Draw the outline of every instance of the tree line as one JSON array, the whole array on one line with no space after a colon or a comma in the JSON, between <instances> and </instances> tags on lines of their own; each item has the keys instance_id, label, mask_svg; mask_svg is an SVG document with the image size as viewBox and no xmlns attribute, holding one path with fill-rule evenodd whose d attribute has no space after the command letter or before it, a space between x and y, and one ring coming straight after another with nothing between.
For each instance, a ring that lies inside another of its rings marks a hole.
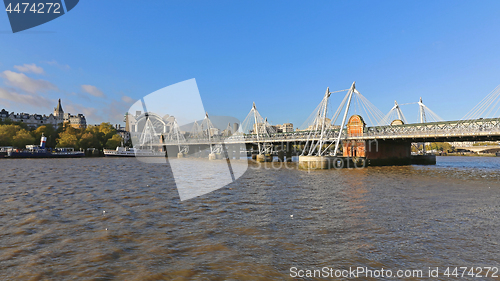
<instances>
[{"instance_id":1,"label":"tree line","mask_svg":"<svg viewBox=\"0 0 500 281\"><path fill-rule=\"evenodd\" d=\"M12 122L9 118L4 121L0 120L0 146L12 146L23 149L26 145L39 144L42 134L47 138L46 147L71 147L78 150L79 149L95 148L101 150L104 148L113 149L122 144L122 137L117 132L113 125L108 122L104 122L99 125L90 125L85 128L74 128L67 124L61 125L56 128L50 124L44 125L34 129L21 122Z\"/></svg>"},{"instance_id":2,"label":"tree line","mask_svg":"<svg viewBox=\"0 0 500 281\"><path fill-rule=\"evenodd\" d=\"M450 144L451 143L445 142L432 142L424 146L427 152L428 151L432 151L434 150L443 153L451 153L455 151L455 147ZM417 152L423 148L420 144L416 146L412 146L412 150L413 152Z\"/></svg>"}]
</instances>

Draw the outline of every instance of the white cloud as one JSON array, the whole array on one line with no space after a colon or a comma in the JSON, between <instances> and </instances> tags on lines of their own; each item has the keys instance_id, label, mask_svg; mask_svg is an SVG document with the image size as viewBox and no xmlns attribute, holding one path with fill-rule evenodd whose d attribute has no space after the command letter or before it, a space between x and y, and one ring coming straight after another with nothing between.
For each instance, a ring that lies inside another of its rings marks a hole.
<instances>
[{"instance_id":1,"label":"white cloud","mask_svg":"<svg viewBox=\"0 0 500 281\"><path fill-rule=\"evenodd\" d=\"M34 64L25 64L21 66L16 65L14 68L21 72L27 73L44 74L44 70L43 68L38 66L33 63Z\"/></svg>"},{"instance_id":2,"label":"white cloud","mask_svg":"<svg viewBox=\"0 0 500 281\"><path fill-rule=\"evenodd\" d=\"M50 108L53 102L46 98L42 96L36 94L30 95L32 94L21 94L13 90L0 87L0 99L6 100L21 104L25 104L37 107L44 108Z\"/></svg>"},{"instance_id":3,"label":"white cloud","mask_svg":"<svg viewBox=\"0 0 500 281\"><path fill-rule=\"evenodd\" d=\"M130 97L124 95L124 96L121 97L122 101L124 101L126 103L133 103L135 100Z\"/></svg>"},{"instance_id":4,"label":"white cloud","mask_svg":"<svg viewBox=\"0 0 500 281\"><path fill-rule=\"evenodd\" d=\"M82 85L81 87L83 91L93 96L98 97L105 97L104 93L96 87L92 85Z\"/></svg>"},{"instance_id":5,"label":"white cloud","mask_svg":"<svg viewBox=\"0 0 500 281\"><path fill-rule=\"evenodd\" d=\"M55 66L63 70L68 70L72 68L69 65L65 64L59 64L57 61L53 60L51 61L45 61L42 63L47 63L47 64Z\"/></svg>"},{"instance_id":6,"label":"white cloud","mask_svg":"<svg viewBox=\"0 0 500 281\"><path fill-rule=\"evenodd\" d=\"M0 77L4 78L7 85L18 88L24 91L29 93L34 94L38 92L45 92L51 90L58 90L58 88L53 84L45 80L39 79L34 79L29 77L22 73L19 73L7 70L0 74Z\"/></svg>"}]
</instances>

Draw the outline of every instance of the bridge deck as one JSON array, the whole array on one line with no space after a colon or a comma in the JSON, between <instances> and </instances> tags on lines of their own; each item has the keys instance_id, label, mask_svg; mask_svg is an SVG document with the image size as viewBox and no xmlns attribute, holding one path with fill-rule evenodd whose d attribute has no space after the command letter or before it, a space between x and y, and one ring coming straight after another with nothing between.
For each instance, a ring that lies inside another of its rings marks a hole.
<instances>
[{"instance_id":1,"label":"bridge deck","mask_svg":"<svg viewBox=\"0 0 500 281\"><path fill-rule=\"evenodd\" d=\"M500 118L468 120L410 124L387 126L382 126L366 127L362 134L346 137L346 130L344 129L342 140L396 140L416 142L459 141L477 141L496 140L500 139ZM278 133L265 137L252 134L223 137L219 136L205 139L187 139L180 142L174 139L166 140L163 144L157 143L152 145L206 145L219 143L232 144L242 144L296 142L298 143L315 140L319 140L321 136L319 132L305 131L297 131L289 133ZM325 139L328 142L335 142L339 129L331 131L330 138Z\"/></svg>"}]
</instances>

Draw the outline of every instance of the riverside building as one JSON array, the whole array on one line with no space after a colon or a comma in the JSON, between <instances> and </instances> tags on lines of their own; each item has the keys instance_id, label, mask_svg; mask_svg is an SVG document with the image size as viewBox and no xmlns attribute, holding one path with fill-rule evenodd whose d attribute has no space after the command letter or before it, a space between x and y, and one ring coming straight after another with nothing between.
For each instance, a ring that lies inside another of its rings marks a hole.
<instances>
[{"instance_id":1,"label":"riverside building","mask_svg":"<svg viewBox=\"0 0 500 281\"><path fill-rule=\"evenodd\" d=\"M29 127L33 129L49 124L56 128L60 125L67 124L75 128L85 128L87 124L84 114L71 115L70 113L64 113L64 111L61 104L61 100L59 98L58 104L53 113L49 115L34 114L24 113L17 113L11 112L10 114L7 110L3 109L0 112L0 119L4 121L9 118L12 122L20 122L24 123Z\"/></svg>"}]
</instances>

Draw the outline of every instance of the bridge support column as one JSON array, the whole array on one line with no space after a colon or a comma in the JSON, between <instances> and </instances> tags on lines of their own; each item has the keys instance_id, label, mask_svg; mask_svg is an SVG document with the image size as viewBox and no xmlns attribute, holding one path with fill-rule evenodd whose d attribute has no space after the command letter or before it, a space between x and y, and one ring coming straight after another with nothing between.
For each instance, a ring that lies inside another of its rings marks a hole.
<instances>
[{"instance_id":1,"label":"bridge support column","mask_svg":"<svg viewBox=\"0 0 500 281\"><path fill-rule=\"evenodd\" d=\"M412 164L421 165L435 165L436 163L436 156L434 155L413 155L412 158Z\"/></svg>"},{"instance_id":2,"label":"bridge support column","mask_svg":"<svg viewBox=\"0 0 500 281\"><path fill-rule=\"evenodd\" d=\"M384 140L372 140L370 141L362 141L362 147L366 154L366 158L368 161L368 165L373 166L383 166L406 165L412 165L411 142L404 141ZM352 154L358 147L352 147L348 141L344 147L344 156L357 156ZM358 141L358 146L361 142Z\"/></svg>"},{"instance_id":3,"label":"bridge support column","mask_svg":"<svg viewBox=\"0 0 500 281\"><path fill-rule=\"evenodd\" d=\"M259 162L266 162L266 155L262 154L257 154L256 157L256 161Z\"/></svg>"},{"instance_id":4,"label":"bridge support column","mask_svg":"<svg viewBox=\"0 0 500 281\"><path fill-rule=\"evenodd\" d=\"M257 159L257 155L259 154L258 147L259 146L253 145L251 147L251 151L250 149L252 159L255 160Z\"/></svg>"},{"instance_id":5,"label":"bridge support column","mask_svg":"<svg viewBox=\"0 0 500 281\"><path fill-rule=\"evenodd\" d=\"M325 156L299 156L299 168L302 169L328 169L332 167L333 167L335 158L337 157Z\"/></svg>"},{"instance_id":6,"label":"bridge support column","mask_svg":"<svg viewBox=\"0 0 500 281\"><path fill-rule=\"evenodd\" d=\"M177 158L184 158L184 154L181 152L180 151L177 155Z\"/></svg>"},{"instance_id":7,"label":"bridge support column","mask_svg":"<svg viewBox=\"0 0 500 281\"><path fill-rule=\"evenodd\" d=\"M284 162L285 156L285 151L284 153L283 149L282 149L278 151L278 161L280 162Z\"/></svg>"},{"instance_id":8,"label":"bridge support column","mask_svg":"<svg viewBox=\"0 0 500 281\"><path fill-rule=\"evenodd\" d=\"M292 160L292 145L289 141L286 145L286 160L287 162L291 162Z\"/></svg>"}]
</instances>

